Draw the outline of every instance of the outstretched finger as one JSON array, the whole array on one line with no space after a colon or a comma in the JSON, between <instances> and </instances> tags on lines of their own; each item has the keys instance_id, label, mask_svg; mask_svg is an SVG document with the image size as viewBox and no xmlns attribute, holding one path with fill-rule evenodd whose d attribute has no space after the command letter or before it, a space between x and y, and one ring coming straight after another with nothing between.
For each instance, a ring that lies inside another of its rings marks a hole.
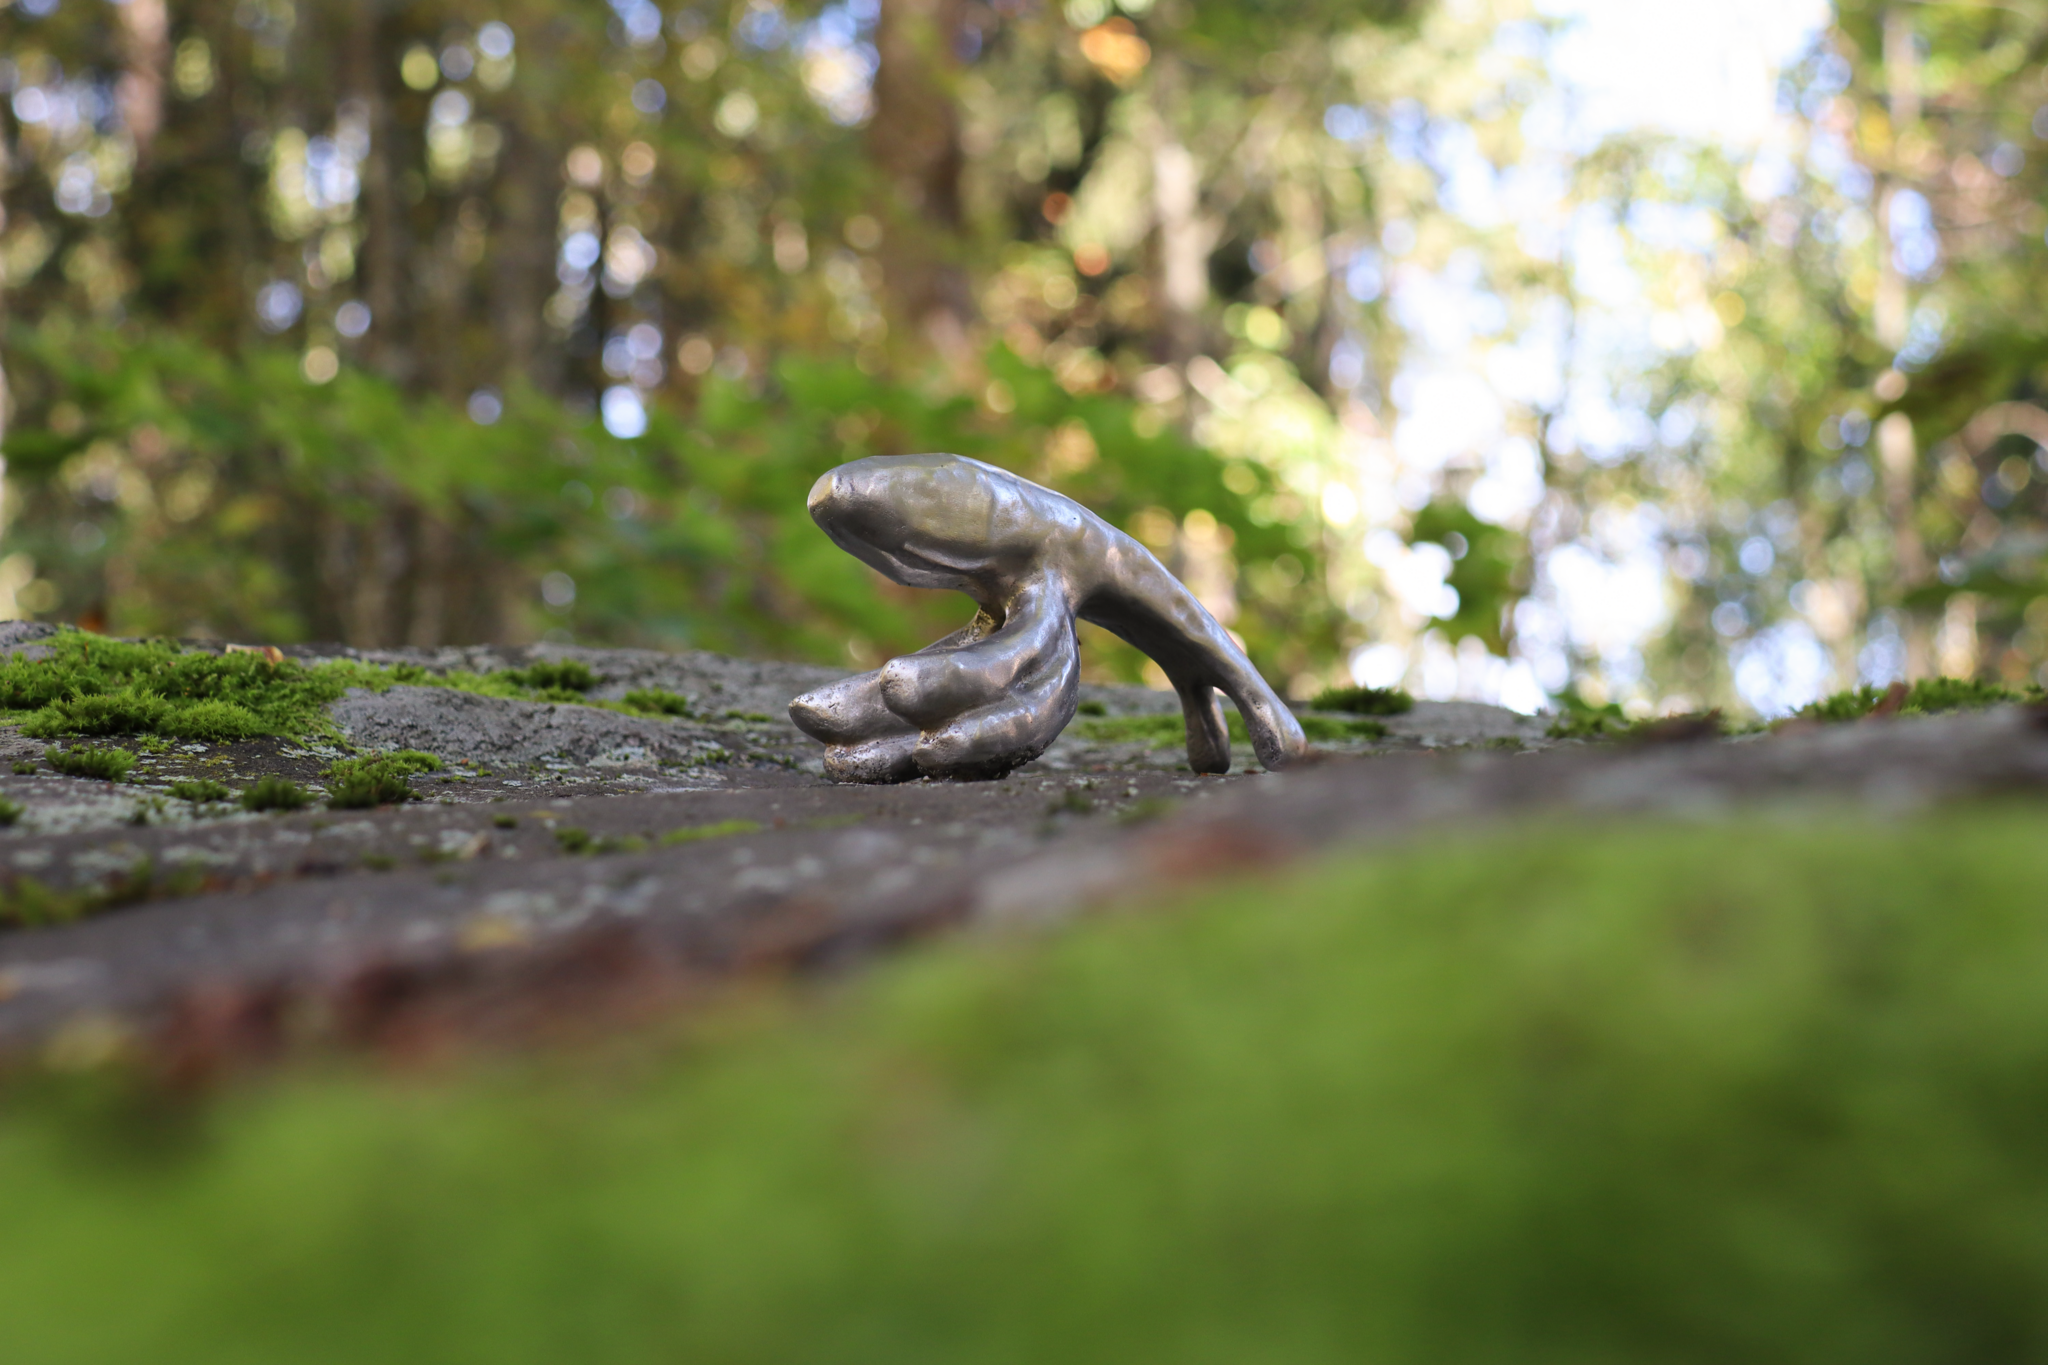
<instances>
[{"instance_id":1,"label":"outstretched finger","mask_svg":"<svg viewBox=\"0 0 2048 1365\"><path fill-rule=\"evenodd\" d=\"M921 737L913 731L907 733L869 741L854 745L835 745L828 749L824 762L825 774L835 782L875 784L909 781L921 775L914 756Z\"/></svg>"},{"instance_id":2,"label":"outstretched finger","mask_svg":"<svg viewBox=\"0 0 2048 1365\"><path fill-rule=\"evenodd\" d=\"M872 672L839 680L796 697L787 707L792 721L803 732L830 745L849 745L890 736L915 735L916 729L889 710L882 697L880 672Z\"/></svg>"}]
</instances>

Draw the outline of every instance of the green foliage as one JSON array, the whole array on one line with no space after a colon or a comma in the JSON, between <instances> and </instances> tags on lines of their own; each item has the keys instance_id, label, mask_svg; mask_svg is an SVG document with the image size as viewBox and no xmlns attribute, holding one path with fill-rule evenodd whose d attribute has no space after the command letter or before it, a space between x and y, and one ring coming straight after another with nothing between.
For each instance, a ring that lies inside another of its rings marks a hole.
<instances>
[{"instance_id":1,"label":"green foliage","mask_svg":"<svg viewBox=\"0 0 2048 1365\"><path fill-rule=\"evenodd\" d=\"M196 804L226 802L233 794L224 783L206 779L188 779L173 783L167 789L169 795L176 799Z\"/></svg>"},{"instance_id":2,"label":"green foliage","mask_svg":"<svg viewBox=\"0 0 2048 1365\"><path fill-rule=\"evenodd\" d=\"M1901 715L1931 714L2024 701L2040 701L2044 690L2034 686L2020 692L1997 684L1967 679L1939 677L1917 681L1907 688L1895 712ZM1800 716L1831 722L1857 720L1867 715L1888 699L1891 688L1868 685L1834 694L1801 709Z\"/></svg>"},{"instance_id":3,"label":"green foliage","mask_svg":"<svg viewBox=\"0 0 2048 1365\"><path fill-rule=\"evenodd\" d=\"M1316 695L1309 703L1311 709L1321 711L1338 711L1370 716L1382 716L1403 714L1413 709L1415 699L1410 693L1398 688L1376 688L1360 686L1346 686L1326 689Z\"/></svg>"},{"instance_id":4,"label":"green foliage","mask_svg":"<svg viewBox=\"0 0 2048 1365\"><path fill-rule=\"evenodd\" d=\"M1248 499L1223 485L1223 462L1170 430L1144 434L1132 399L1068 392L1051 376L996 347L987 364L1016 393L1016 422L994 428L968 398L934 402L924 388L865 373L848 358L786 358L761 392L711 376L690 419L657 409L645 436L629 442L536 393L508 390L504 419L486 428L439 400L409 397L383 380L351 370L324 387L301 382L294 357L256 352L235 365L180 338L65 334L24 337L14 374L90 413L91 439L119 443L168 435L176 457L150 471L163 486L202 479L231 501L186 522L117 528L134 574L110 626L125 632L187 631L196 611L219 634L289 641L350 635L338 612L361 585L303 547L322 536L367 538L393 516L392 489L430 515L459 521L453 540L471 560L447 594L458 598L493 576L537 582L545 571L567 571L577 584L573 609L472 605L468 639L570 625L580 638L844 661L850 634L882 654L907 652L958 626L968 603L951 595L884 592L810 523L804 497L818 474L846 458L901 449L952 450L1043 477L1120 524L1151 507L1178 517L1201 508L1232 530L1240 564L1306 554L1292 526L1252 521ZM570 660L509 671L475 687L542 700L576 700L588 669ZM1321 626L1260 605L1237 624L1258 657L1288 641L1314 641ZM1064 479L1040 467L1048 431L1083 427L1100 460ZM633 495L636 515L624 524L563 496L563 486L617 488ZM42 562L69 554L23 528L75 512L52 509L9 532ZM1143 660L1122 645L1092 636L1108 664L1134 680ZM10 464L10 475L40 488L69 465ZM0 706L44 706L69 693L15 699L0 673ZM33 439L43 410L10 427L8 450ZM850 413L865 414L867 436L852 446L838 437ZM227 656L230 671L271 667L255 656Z\"/></svg>"},{"instance_id":5,"label":"green foliage","mask_svg":"<svg viewBox=\"0 0 2048 1365\"><path fill-rule=\"evenodd\" d=\"M120 748L90 749L74 746L69 749L49 748L45 750L44 759L58 772L71 776L119 782L132 770L136 761L135 753Z\"/></svg>"},{"instance_id":6,"label":"green foliage","mask_svg":"<svg viewBox=\"0 0 2048 1365\"><path fill-rule=\"evenodd\" d=\"M26 807L0 795L0 827L10 827L16 824L22 815L26 813Z\"/></svg>"},{"instance_id":7,"label":"green foliage","mask_svg":"<svg viewBox=\"0 0 2048 1365\"><path fill-rule=\"evenodd\" d=\"M1478 637L1493 654L1506 654L1510 610L1527 588L1531 575L1529 546L1524 535L1480 519L1461 502L1439 499L1417 513L1410 529L1410 542L1441 544L1454 560L1445 582L1458 593L1458 609L1441 627L1454 640L1468 636Z\"/></svg>"},{"instance_id":8,"label":"green foliage","mask_svg":"<svg viewBox=\"0 0 2048 1365\"><path fill-rule=\"evenodd\" d=\"M262 778L242 793L238 801L246 809L253 812L300 810L311 804L313 798L302 786L282 776L270 775Z\"/></svg>"},{"instance_id":9,"label":"green foliage","mask_svg":"<svg viewBox=\"0 0 2048 1365\"><path fill-rule=\"evenodd\" d=\"M0 1247L0 1308L14 1365L86 1360L777 1361L932 1362L1753 1360L1780 1362L1946 1359L2032 1338L2048 1263L2047 924L2048 822L2032 807L1867 818L1557 825L1429 840L1213 890L1166 913L1089 917L1055 934L949 942L791 1000L756 991L679 1036L408 1074L322 1067L225 1092L193 1111L123 1101L104 1076L13 1079L0 1114L0 1171L14 1223Z\"/></svg>"},{"instance_id":10,"label":"green foliage","mask_svg":"<svg viewBox=\"0 0 2048 1365\"><path fill-rule=\"evenodd\" d=\"M762 828L760 822L746 819L730 819L697 826L677 828L660 836L659 843L669 846L720 838L756 832Z\"/></svg>"},{"instance_id":11,"label":"green foliage","mask_svg":"<svg viewBox=\"0 0 2048 1365\"><path fill-rule=\"evenodd\" d=\"M657 689L636 689L626 693L621 700L622 705L627 709L654 715L662 715L686 719L696 714L687 698L675 693Z\"/></svg>"},{"instance_id":12,"label":"green foliage","mask_svg":"<svg viewBox=\"0 0 2048 1365\"><path fill-rule=\"evenodd\" d=\"M13 772L17 775L34 775L39 769L34 760L15 760L12 766Z\"/></svg>"},{"instance_id":13,"label":"green foliage","mask_svg":"<svg viewBox=\"0 0 2048 1365\"><path fill-rule=\"evenodd\" d=\"M1109 712L1106 704L1098 700L1084 700L1077 704L1076 712L1078 716L1098 718L1108 716Z\"/></svg>"},{"instance_id":14,"label":"green foliage","mask_svg":"<svg viewBox=\"0 0 2048 1365\"><path fill-rule=\"evenodd\" d=\"M224 28L209 8L172 7L160 41L83 6L0 5L0 47L35 81L150 92L83 118L24 125L9 154L8 334L10 523L2 553L32 558L40 613L115 630L379 645L533 638L545 634L848 662L903 652L960 623L962 603L881 589L808 524L802 495L825 466L865 454L957 449L1063 488L1117 522L1214 528L1250 586L1233 627L1279 677L1325 668L1356 627L1328 601L1318 494L1337 461L1330 346L1377 321L1343 291L1247 262L1365 238L1385 216L1415 211L1323 131L1323 110L1368 91L1381 104L1468 70L1471 41L1429 42L1420 68L1393 59L1431 8L1408 0L1227 0L1126 14L1139 67L1112 72L1076 43L1092 5L930 6L856 24L880 97L868 114L820 102L816 53L751 31L774 9L803 24L819 6L672 5L667 36L643 43L606 6L509 3L492 12L518 39L514 57L476 57L482 10L441 0L388 7L304 0ZM1197 297L1168 291L1145 164L1171 147L1226 198L1180 226ZM630 380L653 410L644 436L612 438L594 414L635 328L657 329ZM323 197L308 148L356 145L374 123L374 156ZM1136 652L1092 636L1090 665L1135 678ZM1190 361L1229 375L1226 403L1190 395ZM472 74L419 75L418 63L443 48L475 58ZM591 230L612 250L592 273L560 254ZM94 167L92 211L68 212L62 195ZM573 602L537 591L554 574L574 579ZM459 130L430 86L463 95ZM366 334L343 320L365 301L376 309ZM661 260L619 276L638 244ZM1057 197L1088 206L1080 218L1044 211ZM1509 134L1519 94L1488 119Z\"/></svg>"}]
</instances>

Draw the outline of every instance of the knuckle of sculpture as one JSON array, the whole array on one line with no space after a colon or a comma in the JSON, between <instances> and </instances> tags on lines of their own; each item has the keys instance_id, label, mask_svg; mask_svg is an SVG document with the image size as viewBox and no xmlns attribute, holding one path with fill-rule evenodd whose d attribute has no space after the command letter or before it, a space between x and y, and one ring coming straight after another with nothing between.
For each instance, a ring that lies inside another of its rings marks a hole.
<instances>
[{"instance_id":1,"label":"knuckle of sculpture","mask_svg":"<svg viewBox=\"0 0 2048 1365\"><path fill-rule=\"evenodd\" d=\"M1069 498L994 467L951 454L868 458L831 470L813 485L807 503L815 521L844 549L904 584L966 591L979 603L974 623L929 652L898 657L874 672L828 685L792 700L789 714L800 729L826 743L825 772L837 782L894 782L925 775L964 778L999 776L1042 755L1074 716L1079 674L1078 615L1122 635L1158 661L1181 694L1187 717L1189 766L1200 773L1229 770L1229 741L1212 687L1220 686L1238 702L1262 763L1277 769L1306 752L1301 728L1242 652L1193 596L1142 547Z\"/></svg>"}]
</instances>

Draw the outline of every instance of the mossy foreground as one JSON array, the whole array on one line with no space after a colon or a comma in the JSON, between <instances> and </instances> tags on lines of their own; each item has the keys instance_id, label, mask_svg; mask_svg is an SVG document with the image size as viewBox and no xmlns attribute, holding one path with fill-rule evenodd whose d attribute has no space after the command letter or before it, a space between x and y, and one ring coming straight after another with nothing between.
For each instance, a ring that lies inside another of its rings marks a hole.
<instances>
[{"instance_id":1,"label":"mossy foreground","mask_svg":"<svg viewBox=\"0 0 2048 1365\"><path fill-rule=\"evenodd\" d=\"M527 667L480 674L458 671L435 673L416 665L381 666L340 659L307 664L251 651L220 653L158 640L130 641L104 638L68 628L36 644L46 657L0 658L0 719L19 723L22 734L34 737L137 735L225 744L261 736L300 738L334 735L324 708L354 686L382 691L398 684L444 687L502 699L590 705L637 715L693 716L688 699L658 690L637 690L618 702L597 702L583 695L602 681L581 661L539 661Z\"/></svg>"},{"instance_id":2,"label":"mossy foreground","mask_svg":"<svg viewBox=\"0 0 2048 1365\"><path fill-rule=\"evenodd\" d=\"M0 1359L41 1362L912 1362L1891 1361L2040 1359L2048 1341L2048 809L2025 807L1912 817L1530 829L1354 857L1168 910L1093 919L1044 938L945 942L827 993L727 1009L661 1041L396 1078L301 1073L180 1112L110 1099L103 1077L14 1083L0 1122Z\"/></svg>"}]
</instances>

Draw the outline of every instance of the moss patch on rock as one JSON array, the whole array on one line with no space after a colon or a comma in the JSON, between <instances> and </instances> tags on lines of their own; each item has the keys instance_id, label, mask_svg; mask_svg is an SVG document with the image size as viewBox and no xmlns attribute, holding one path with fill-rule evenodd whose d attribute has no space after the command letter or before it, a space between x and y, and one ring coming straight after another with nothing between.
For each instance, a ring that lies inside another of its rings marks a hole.
<instances>
[{"instance_id":1,"label":"moss patch on rock","mask_svg":"<svg viewBox=\"0 0 2048 1365\"><path fill-rule=\"evenodd\" d=\"M1080 738L1096 743L1143 743L1158 748L1183 743L1186 736L1185 719L1178 713L1081 718L1072 727ZM1388 728L1376 720L1359 718L1310 715L1297 717L1308 739L1314 742L1358 742L1384 738ZM1225 721L1232 744L1248 745L1252 742L1241 715L1233 710L1225 710Z\"/></svg>"},{"instance_id":2,"label":"moss patch on rock","mask_svg":"<svg viewBox=\"0 0 2048 1365\"><path fill-rule=\"evenodd\" d=\"M599 701L586 694L603 680L584 662L541 660L519 669L437 673L411 663L385 667L346 659L309 663L252 652L222 652L160 640L126 641L66 629L40 642L42 657L15 656L0 663L0 720L17 722L24 734L39 738L125 736L221 743L268 737L306 740L339 738L325 708L353 687L384 691L398 684L448 688L501 699L578 704L642 715L684 717L696 714L688 698L654 689L638 689L619 701Z\"/></svg>"},{"instance_id":3,"label":"moss patch on rock","mask_svg":"<svg viewBox=\"0 0 2048 1365\"><path fill-rule=\"evenodd\" d=\"M2048 695L2039 685L2019 691L1998 684L1966 679L1941 677L1917 681L1900 692L1893 688L1867 685L1831 695L1800 710L1799 716L1830 722L1857 720L1881 710L1903 715L1932 714L2018 702L2042 702Z\"/></svg>"}]
</instances>

